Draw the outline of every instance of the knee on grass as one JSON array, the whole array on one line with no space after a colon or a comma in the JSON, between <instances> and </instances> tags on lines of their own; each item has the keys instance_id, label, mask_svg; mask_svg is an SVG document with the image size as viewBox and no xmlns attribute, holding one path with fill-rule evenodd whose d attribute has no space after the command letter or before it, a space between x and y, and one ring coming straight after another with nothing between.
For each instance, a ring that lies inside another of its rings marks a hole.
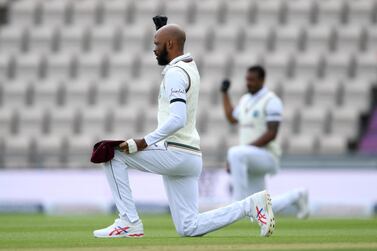
<instances>
[{"instance_id":1,"label":"knee on grass","mask_svg":"<svg viewBox=\"0 0 377 251\"><path fill-rule=\"evenodd\" d=\"M198 237L202 236L202 234L200 235L196 233L195 232L195 228L196 230L195 224L189 223L185 223L187 224L182 224L182 226L177 226L176 229L177 233L182 237Z\"/></svg>"}]
</instances>

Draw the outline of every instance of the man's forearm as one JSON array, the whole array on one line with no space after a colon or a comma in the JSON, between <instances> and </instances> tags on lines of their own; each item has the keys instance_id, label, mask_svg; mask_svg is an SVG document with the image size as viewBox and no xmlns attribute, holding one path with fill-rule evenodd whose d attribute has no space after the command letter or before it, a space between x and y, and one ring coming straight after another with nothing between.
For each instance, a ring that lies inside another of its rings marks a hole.
<instances>
[{"instance_id":1,"label":"man's forearm","mask_svg":"<svg viewBox=\"0 0 377 251\"><path fill-rule=\"evenodd\" d=\"M231 103L230 98L227 92L224 92L223 95L223 105L225 114L227 119L231 124L235 124L237 121L238 120L234 119L232 115L233 111L233 107Z\"/></svg>"},{"instance_id":2,"label":"man's forearm","mask_svg":"<svg viewBox=\"0 0 377 251\"><path fill-rule=\"evenodd\" d=\"M251 145L259 147L263 147L267 145L276 138L276 133L268 131L259 138L250 144Z\"/></svg>"}]
</instances>

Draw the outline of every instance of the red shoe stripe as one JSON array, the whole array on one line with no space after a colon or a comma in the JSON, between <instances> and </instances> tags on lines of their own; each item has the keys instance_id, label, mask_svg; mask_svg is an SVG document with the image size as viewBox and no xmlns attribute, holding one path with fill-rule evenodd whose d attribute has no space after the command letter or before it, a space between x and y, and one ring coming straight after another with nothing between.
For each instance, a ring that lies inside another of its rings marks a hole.
<instances>
[{"instance_id":1,"label":"red shoe stripe","mask_svg":"<svg viewBox=\"0 0 377 251\"><path fill-rule=\"evenodd\" d=\"M142 234L130 234L127 236L134 237L140 237L145 235L141 233Z\"/></svg>"},{"instance_id":2,"label":"red shoe stripe","mask_svg":"<svg viewBox=\"0 0 377 251\"><path fill-rule=\"evenodd\" d=\"M111 232L110 232L109 236L110 236L114 235L112 234L119 235L123 232L127 233L127 231L129 228L130 227L126 227L122 228L120 227L115 229Z\"/></svg>"},{"instance_id":3,"label":"red shoe stripe","mask_svg":"<svg viewBox=\"0 0 377 251\"><path fill-rule=\"evenodd\" d=\"M260 211L257 205L256 207L257 213L257 217L258 221L262 223L262 224L266 224L267 223L264 221L262 221L266 219L266 215L264 214L262 214L263 208L260 209Z\"/></svg>"}]
</instances>

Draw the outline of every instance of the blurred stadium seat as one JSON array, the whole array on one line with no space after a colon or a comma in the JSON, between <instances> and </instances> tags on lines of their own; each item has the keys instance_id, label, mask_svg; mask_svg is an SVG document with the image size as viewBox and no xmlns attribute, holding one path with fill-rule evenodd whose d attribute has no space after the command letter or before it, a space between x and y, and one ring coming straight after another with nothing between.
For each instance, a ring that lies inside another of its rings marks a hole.
<instances>
[{"instance_id":1,"label":"blurred stadium seat","mask_svg":"<svg viewBox=\"0 0 377 251\"><path fill-rule=\"evenodd\" d=\"M257 63L267 68L267 85L283 98L285 107L284 122L281 129L283 148L287 154L343 154L348 152L349 142L359 139L359 116L369 111L372 100L371 92L377 81L377 0L353 0L267 0L263 1L249 0L222 1L212 0L199 1L133 0L91 0L75 1L19 0L10 2L9 21L0 27L0 121L2 160L7 168L38 165L45 167L63 166L72 167L88 167L88 157L92 143L101 138L142 136L155 128L157 98L162 68L157 65L152 51L154 28L151 19L155 14L166 14L171 22L175 22L185 27L187 34L186 50L193 54L198 64L202 79L200 102L197 125L200 132L205 160L212 163L225 160L225 148L237 144L236 128L230 128L226 123L218 90L220 82L225 77L232 79L232 95L237 98L245 92L244 77L247 67Z\"/></svg>"}]
</instances>

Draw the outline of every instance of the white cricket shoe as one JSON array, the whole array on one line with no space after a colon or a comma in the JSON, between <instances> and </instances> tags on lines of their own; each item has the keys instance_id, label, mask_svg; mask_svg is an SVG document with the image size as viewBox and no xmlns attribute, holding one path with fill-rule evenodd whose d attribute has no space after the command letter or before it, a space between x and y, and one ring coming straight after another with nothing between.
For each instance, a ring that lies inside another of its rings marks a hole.
<instances>
[{"instance_id":1,"label":"white cricket shoe","mask_svg":"<svg viewBox=\"0 0 377 251\"><path fill-rule=\"evenodd\" d=\"M271 200L270 195L266 192L268 191L262 191L252 195L249 197L252 201L253 208L249 209L251 210L251 217L252 217L254 221L258 222L259 225L261 230L260 233L261 236L266 237L270 236L274 232L275 226L275 220L272 208Z\"/></svg>"},{"instance_id":2,"label":"white cricket shoe","mask_svg":"<svg viewBox=\"0 0 377 251\"><path fill-rule=\"evenodd\" d=\"M114 223L111 225L105 228L93 231L93 233L94 237L101 238L112 238L133 237L142 237L144 236L143 225L141 221L142 220L140 220L135 223L130 223L124 220L120 219L116 219Z\"/></svg>"},{"instance_id":3,"label":"white cricket shoe","mask_svg":"<svg viewBox=\"0 0 377 251\"><path fill-rule=\"evenodd\" d=\"M300 219L305 219L309 217L310 213L310 211L308 203L308 191L305 189L300 189L299 191L298 189L298 194L299 194L296 204L298 211L296 216Z\"/></svg>"}]
</instances>

